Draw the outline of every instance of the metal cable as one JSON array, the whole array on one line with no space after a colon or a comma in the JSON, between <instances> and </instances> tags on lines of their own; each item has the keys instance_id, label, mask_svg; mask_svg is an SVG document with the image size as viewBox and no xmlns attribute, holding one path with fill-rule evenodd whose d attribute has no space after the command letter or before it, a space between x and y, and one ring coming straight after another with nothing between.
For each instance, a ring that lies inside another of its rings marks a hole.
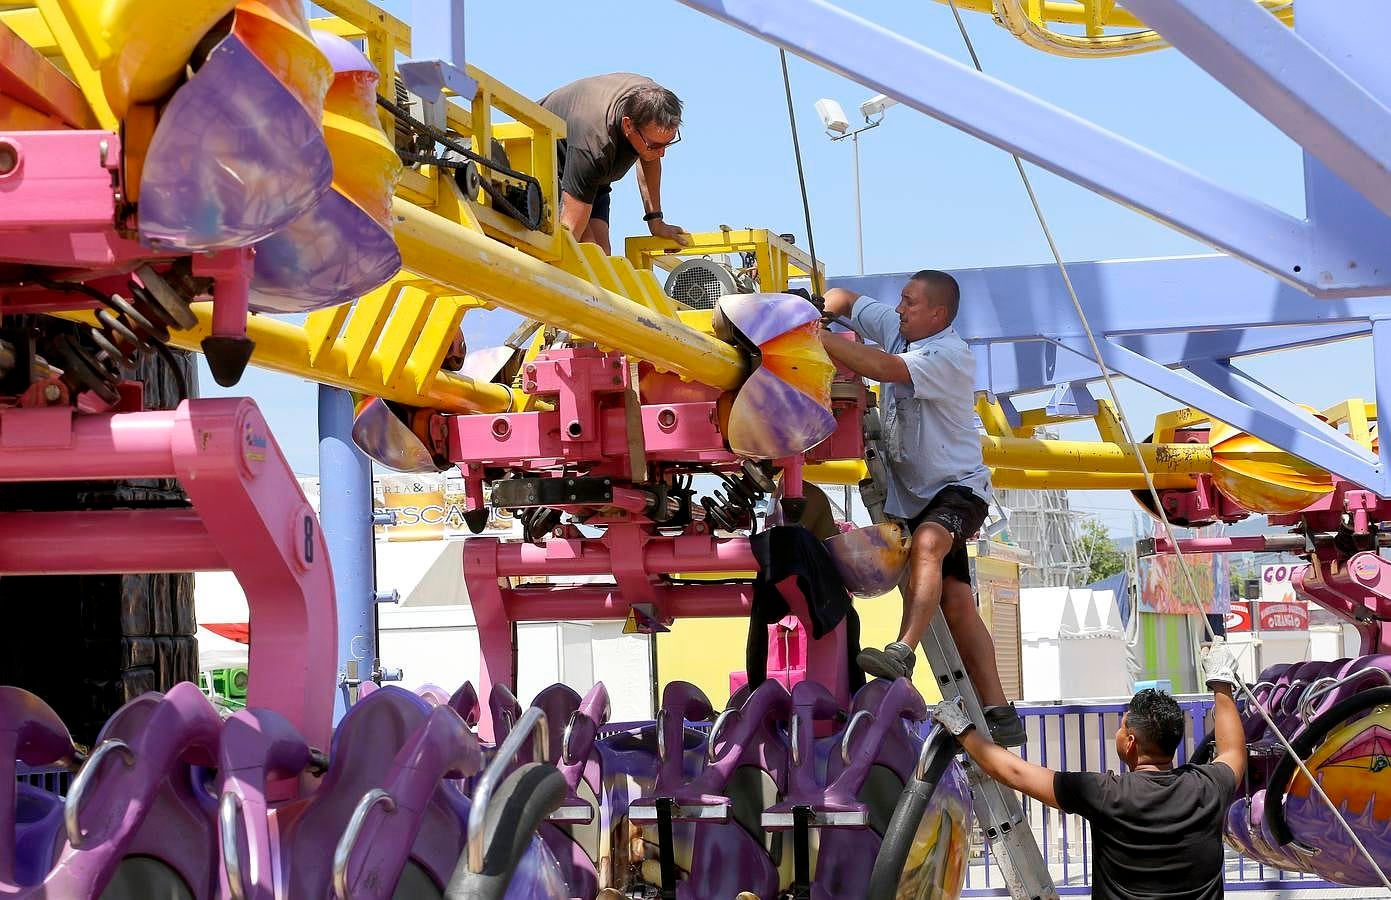
<instances>
[{"instance_id":1,"label":"metal cable","mask_svg":"<svg viewBox=\"0 0 1391 900\"><path fill-rule=\"evenodd\" d=\"M810 295L814 298L819 296L818 287L817 262L808 197L795 117L790 79L785 50L779 48L779 55L785 90L785 94L801 198L804 213L811 264L810 282L811 286ZM813 301L818 307L822 305Z\"/></svg>"},{"instance_id":2,"label":"metal cable","mask_svg":"<svg viewBox=\"0 0 1391 900\"><path fill-rule=\"evenodd\" d=\"M1163 508L1154 480L1125 414L1109 368L1103 360L1100 348L1021 159L1017 154L1011 154L1036 216L1077 315L1087 337L1093 356L1115 407L1116 415L1124 436L1140 467L1163 529L1186 581L1190 596L1196 602L1199 595L1192 573L1184 562L1173 528ZM1336 819L1362 855L1366 858L1390 894L1391 882L1339 809L1331 800L1270 715L1255 698L1249 687L1238 678L1239 686L1248 699L1315 791L1333 812ZM975 69L983 75L984 71L955 0L947 0ZM1209 642L1215 641L1215 635L1205 615L1199 615Z\"/></svg>"}]
</instances>

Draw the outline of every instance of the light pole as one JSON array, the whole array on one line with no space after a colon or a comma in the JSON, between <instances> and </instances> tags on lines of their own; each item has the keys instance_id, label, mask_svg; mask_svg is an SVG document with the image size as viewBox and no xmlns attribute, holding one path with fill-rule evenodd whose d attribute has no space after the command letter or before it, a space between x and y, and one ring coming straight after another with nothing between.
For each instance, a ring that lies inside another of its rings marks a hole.
<instances>
[{"instance_id":1,"label":"light pole","mask_svg":"<svg viewBox=\"0 0 1391 900\"><path fill-rule=\"evenodd\" d=\"M816 108L828 135L833 143L849 137L852 141L853 175L858 274L864 275L864 264L860 188L860 173L858 143L858 134L881 125L885 110L898 102L881 93L863 102L859 108L866 125L851 131L843 109L837 101L823 98L817 101Z\"/></svg>"}]
</instances>

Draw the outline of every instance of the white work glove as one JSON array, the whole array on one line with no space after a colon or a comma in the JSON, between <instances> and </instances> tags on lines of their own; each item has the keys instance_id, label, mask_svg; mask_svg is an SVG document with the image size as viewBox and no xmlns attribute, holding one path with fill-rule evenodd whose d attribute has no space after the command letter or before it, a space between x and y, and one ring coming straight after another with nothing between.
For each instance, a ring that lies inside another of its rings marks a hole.
<instances>
[{"instance_id":1,"label":"white work glove","mask_svg":"<svg viewBox=\"0 0 1391 900\"><path fill-rule=\"evenodd\" d=\"M958 738L975 726L966 713L955 700L944 700L929 709L931 716L945 728L949 733Z\"/></svg>"},{"instance_id":2,"label":"white work glove","mask_svg":"<svg viewBox=\"0 0 1391 900\"><path fill-rule=\"evenodd\" d=\"M1206 645L1202 661L1202 670L1206 686L1211 689L1220 684L1228 685L1234 692L1238 690L1241 682L1237 672L1236 660L1224 638L1216 637L1213 643Z\"/></svg>"}]
</instances>

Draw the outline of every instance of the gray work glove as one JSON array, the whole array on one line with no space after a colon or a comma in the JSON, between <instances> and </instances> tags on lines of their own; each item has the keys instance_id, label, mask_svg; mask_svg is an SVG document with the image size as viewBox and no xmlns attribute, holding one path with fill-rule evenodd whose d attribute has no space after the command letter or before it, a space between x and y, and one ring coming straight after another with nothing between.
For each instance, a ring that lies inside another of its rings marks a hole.
<instances>
[{"instance_id":1,"label":"gray work glove","mask_svg":"<svg viewBox=\"0 0 1391 900\"><path fill-rule=\"evenodd\" d=\"M1202 661L1202 671L1206 685L1210 690L1220 684L1225 684L1235 692L1240 688L1240 679L1237 673L1237 665L1236 660L1224 638L1216 637L1213 643L1206 645Z\"/></svg>"},{"instance_id":2,"label":"gray work glove","mask_svg":"<svg viewBox=\"0 0 1391 900\"><path fill-rule=\"evenodd\" d=\"M975 726L956 700L943 700L930 709L930 715L955 737L959 737Z\"/></svg>"}]
</instances>

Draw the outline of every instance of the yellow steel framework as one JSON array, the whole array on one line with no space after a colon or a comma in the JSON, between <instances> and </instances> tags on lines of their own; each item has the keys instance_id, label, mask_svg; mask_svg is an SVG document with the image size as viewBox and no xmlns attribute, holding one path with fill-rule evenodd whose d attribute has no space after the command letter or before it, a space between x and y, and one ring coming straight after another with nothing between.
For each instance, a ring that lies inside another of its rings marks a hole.
<instances>
[{"instance_id":1,"label":"yellow steel framework","mask_svg":"<svg viewBox=\"0 0 1391 900\"><path fill-rule=\"evenodd\" d=\"M1117 4L1116 0L937 0L942 3L952 3L963 10L990 13L995 21L1029 46L1052 54L1071 57L1114 57L1167 48L1168 44L1158 33ZM1256 0L1259 4L1286 24L1293 23L1294 3L1290 0ZM1061 30L1054 26L1063 26L1071 30Z\"/></svg>"}]
</instances>

